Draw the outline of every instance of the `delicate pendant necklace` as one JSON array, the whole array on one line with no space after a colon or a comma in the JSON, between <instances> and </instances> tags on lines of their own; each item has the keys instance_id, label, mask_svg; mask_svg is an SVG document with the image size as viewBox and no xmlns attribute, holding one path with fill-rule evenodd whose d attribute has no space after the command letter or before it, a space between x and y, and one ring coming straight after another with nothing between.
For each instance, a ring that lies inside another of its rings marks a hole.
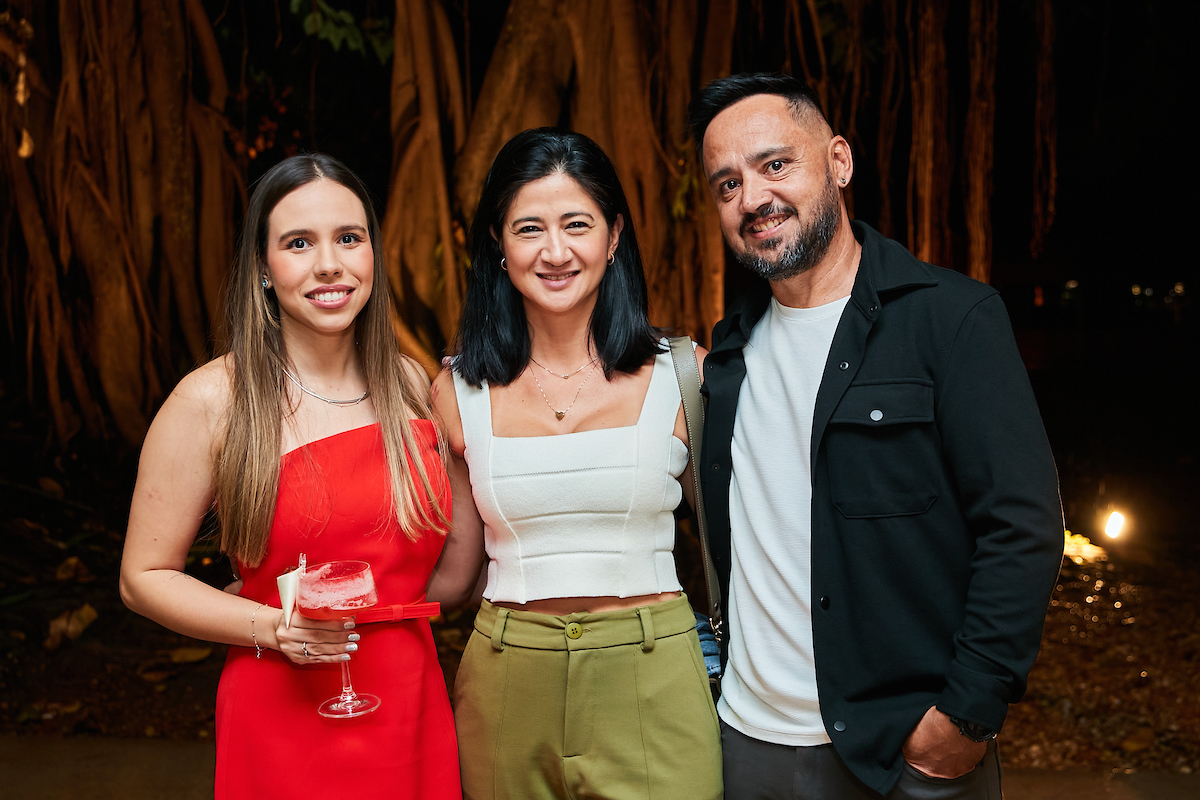
<instances>
[{"instance_id":1,"label":"delicate pendant necklace","mask_svg":"<svg viewBox=\"0 0 1200 800\"><path fill-rule=\"evenodd\" d=\"M579 387L574 398L569 406L562 411L556 410L550 402L534 372L530 371L531 376L533 377L538 388L545 402L555 415L560 422L570 410L578 399L583 387L590 378L595 369L595 364L593 359L592 366L592 370L588 372Z\"/></svg>"},{"instance_id":2,"label":"delicate pendant necklace","mask_svg":"<svg viewBox=\"0 0 1200 800\"><path fill-rule=\"evenodd\" d=\"M296 376L291 373L285 366L283 372L301 391L328 404L336 406L352 406L360 403L369 396L369 390L365 391L359 396L353 399L339 400L331 399L323 396L305 387Z\"/></svg>"},{"instance_id":3,"label":"delicate pendant necklace","mask_svg":"<svg viewBox=\"0 0 1200 800\"><path fill-rule=\"evenodd\" d=\"M590 365L595 363L596 359L594 358L587 362L579 368L569 374L558 373L546 367L531 356L530 359L533 363L552 375L566 380L577 374Z\"/></svg>"}]
</instances>

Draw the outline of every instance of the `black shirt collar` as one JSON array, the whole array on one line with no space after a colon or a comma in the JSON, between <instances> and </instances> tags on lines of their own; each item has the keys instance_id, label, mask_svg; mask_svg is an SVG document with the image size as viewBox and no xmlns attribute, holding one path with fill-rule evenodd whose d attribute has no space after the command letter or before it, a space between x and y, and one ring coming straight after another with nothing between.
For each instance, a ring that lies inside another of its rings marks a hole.
<instances>
[{"instance_id":1,"label":"black shirt collar","mask_svg":"<svg viewBox=\"0 0 1200 800\"><path fill-rule=\"evenodd\" d=\"M860 221L851 221L851 229L862 247L860 261L851 294L851 299L863 315L873 319L878 315L881 305L891 293L904 289L936 286L938 282L934 267L918 260L896 241L884 237L869 225ZM713 353L743 346L749 339L753 329L768 308L771 297L770 284L765 280L756 280L749 289L732 304L723 323L727 332L723 340L713 348Z\"/></svg>"}]
</instances>

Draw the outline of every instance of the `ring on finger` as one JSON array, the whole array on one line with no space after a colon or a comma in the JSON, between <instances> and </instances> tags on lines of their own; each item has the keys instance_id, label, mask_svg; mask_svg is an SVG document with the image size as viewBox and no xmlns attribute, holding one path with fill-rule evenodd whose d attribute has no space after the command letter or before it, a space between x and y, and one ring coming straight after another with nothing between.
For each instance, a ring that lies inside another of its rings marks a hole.
<instances>
[{"instance_id":1,"label":"ring on finger","mask_svg":"<svg viewBox=\"0 0 1200 800\"><path fill-rule=\"evenodd\" d=\"M312 658L313 656L309 652L307 648L307 641L302 644L302 652L306 658Z\"/></svg>"}]
</instances>

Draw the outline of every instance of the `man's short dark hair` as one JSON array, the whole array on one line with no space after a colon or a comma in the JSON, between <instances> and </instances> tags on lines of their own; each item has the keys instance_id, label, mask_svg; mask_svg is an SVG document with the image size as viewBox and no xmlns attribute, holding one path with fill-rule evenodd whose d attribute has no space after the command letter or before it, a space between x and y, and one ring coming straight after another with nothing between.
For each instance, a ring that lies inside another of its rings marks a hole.
<instances>
[{"instance_id":1,"label":"man's short dark hair","mask_svg":"<svg viewBox=\"0 0 1200 800\"><path fill-rule=\"evenodd\" d=\"M707 127L720 112L742 99L761 94L779 95L787 100L791 112L799 123L807 113L815 112L824 122L824 116L817 95L807 84L790 75L764 72L736 74L710 82L695 96L689 105L689 123L698 154L702 154L703 140Z\"/></svg>"}]
</instances>

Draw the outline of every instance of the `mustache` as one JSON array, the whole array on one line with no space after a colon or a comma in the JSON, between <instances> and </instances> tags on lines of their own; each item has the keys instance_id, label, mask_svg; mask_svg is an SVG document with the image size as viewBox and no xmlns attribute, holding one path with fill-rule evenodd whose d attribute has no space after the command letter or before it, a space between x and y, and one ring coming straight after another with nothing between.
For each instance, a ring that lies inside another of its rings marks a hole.
<instances>
[{"instance_id":1,"label":"mustache","mask_svg":"<svg viewBox=\"0 0 1200 800\"><path fill-rule=\"evenodd\" d=\"M796 210L792 207L772 204L755 210L755 212L744 215L743 221L741 227L741 232L745 233L748 228L771 216L786 214L796 216Z\"/></svg>"}]
</instances>

